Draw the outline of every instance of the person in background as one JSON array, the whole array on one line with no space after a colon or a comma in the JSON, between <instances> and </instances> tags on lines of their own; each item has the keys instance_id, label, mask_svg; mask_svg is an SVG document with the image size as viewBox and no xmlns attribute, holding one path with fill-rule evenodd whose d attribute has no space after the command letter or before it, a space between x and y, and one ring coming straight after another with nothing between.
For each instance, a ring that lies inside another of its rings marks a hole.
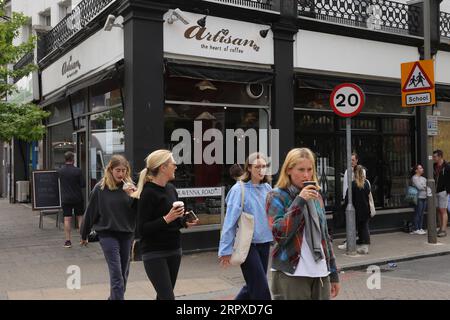
<instances>
[{"instance_id":1,"label":"person in background","mask_svg":"<svg viewBox=\"0 0 450 320\"><path fill-rule=\"evenodd\" d=\"M175 300L174 290L182 257L180 233L180 228L187 228L198 224L198 219L189 223L185 217L184 206L178 200L178 195L175 187L169 181L175 180L175 171L177 167L172 154L169 150L156 150L146 157L146 167L141 171L137 189L133 196L138 199L138 219L137 228L140 235L140 247L145 270L148 277L157 292L156 300Z\"/></svg>"},{"instance_id":2,"label":"person in background","mask_svg":"<svg viewBox=\"0 0 450 320\"><path fill-rule=\"evenodd\" d=\"M105 169L103 178L95 185L90 195L89 201L80 230L81 234L81 245L84 246L88 244L88 236L92 229L98 234L100 244L108 266L110 279L110 295L108 300L124 300L129 270L131 247L136 225L136 215L135 200L129 196L136 190L130 176L130 167L128 162L122 155L113 155Z\"/></svg>"},{"instance_id":3,"label":"person in background","mask_svg":"<svg viewBox=\"0 0 450 320\"><path fill-rule=\"evenodd\" d=\"M237 295L235 300L271 300L271 295L267 280L267 271L269 259L270 243L274 241L265 211L265 201L267 193L272 189L268 183L270 181L270 177L266 175L267 160L261 153L253 153L247 159L244 166L244 172L241 178L231 189L226 197L227 209L221 235L218 254L220 262L223 266L229 266L236 234L237 224L242 211L254 215L254 230L253 237L249 252L247 257L240 267L246 283ZM244 191L244 206L242 209L242 193Z\"/></svg>"},{"instance_id":4,"label":"person in background","mask_svg":"<svg viewBox=\"0 0 450 320\"><path fill-rule=\"evenodd\" d=\"M358 234L357 246L357 253L362 254L369 254L370 237L369 226L370 217L369 194L371 192L370 185L365 176L362 166L356 165L354 169L354 179L352 182L352 202L355 209L356 226ZM345 200L345 206L348 202L348 191Z\"/></svg>"},{"instance_id":5,"label":"person in background","mask_svg":"<svg viewBox=\"0 0 450 320\"><path fill-rule=\"evenodd\" d=\"M80 168L74 166L74 153L68 150L64 155L65 159L65 163L63 167L58 170L60 180L62 207L64 219L64 226L65 240L64 247L69 249L72 245L71 240L71 235L72 215L74 214L77 219L78 226L82 225L81 224L84 212L84 204L82 190L85 186L85 180L83 176L82 171Z\"/></svg>"},{"instance_id":6,"label":"person in background","mask_svg":"<svg viewBox=\"0 0 450 320\"><path fill-rule=\"evenodd\" d=\"M297 148L291 150L287 155L280 172L279 179L273 191L269 192L266 201L266 208L275 243L272 255L272 266L273 270L271 287L273 298L277 300L285 299L306 300L325 300L336 297L340 291L339 277L332 245L328 230L323 201L318 191L318 183L315 162L315 157L311 150L306 148ZM303 185L307 181L314 181L315 185Z\"/></svg>"},{"instance_id":7,"label":"person in background","mask_svg":"<svg viewBox=\"0 0 450 320\"><path fill-rule=\"evenodd\" d=\"M353 152L351 157L352 175L352 182L354 179L354 168L358 165L359 159L359 158L356 152ZM347 193L348 187L347 169L345 171L343 179L343 194L342 194L344 201ZM342 244L338 245L338 248L342 250L346 250L347 246L346 247L346 242L345 240ZM345 203L342 208L342 211L345 215L346 208ZM366 177L366 170L363 168L364 177Z\"/></svg>"},{"instance_id":8,"label":"person in background","mask_svg":"<svg viewBox=\"0 0 450 320\"><path fill-rule=\"evenodd\" d=\"M440 149L433 151L433 159L434 163L433 167L434 171L434 177L436 184L436 200L437 214L439 218L440 228L437 234L438 237L444 237L448 235L446 231L448 222L447 208L448 204L448 195L450 192L450 164L445 161L443 157L443 153Z\"/></svg>"},{"instance_id":9,"label":"person in background","mask_svg":"<svg viewBox=\"0 0 450 320\"><path fill-rule=\"evenodd\" d=\"M230 167L229 172L230 176L233 180L238 181L239 181L240 177L244 174L244 170L242 168L239 164L234 164Z\"/></svg>"},{"instance_id":10,"label":"person in background","mask_svg":"<svg viewBox=\"0 0 450 320\"><path fill-rule=\"evenodd\" d=\"M417 204L415 205L414 226L414 230L409 234L416 234L421 235L427 233L422 229L423 223L423 216L427 206L427 182L425 177L423 177L424 170L421 164L416 164L412 169L411 175L412 173L411 181L412 185L418 189L418 195Z\"/></svg>"}]
</instances>

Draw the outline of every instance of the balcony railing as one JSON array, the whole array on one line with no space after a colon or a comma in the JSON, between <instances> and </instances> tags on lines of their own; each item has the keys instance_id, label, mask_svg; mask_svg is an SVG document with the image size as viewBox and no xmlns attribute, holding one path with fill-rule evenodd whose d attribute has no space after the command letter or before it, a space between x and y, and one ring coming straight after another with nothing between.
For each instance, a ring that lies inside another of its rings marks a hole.
<instances>
[{"instance_id":1,"label":"balcony railing","mask_svg":"<svg viewBox=\"0 0 450 320\"><path fill-rule=\"evenodd\" d=\"M385 0L297 0L298 4L298 16L305 16L336 23L365 28L402 34L419 35L420 19L421 10L416 6L409 6L406 4Z\"/></svg>"},{"instance_id":2,"label":"balcony railing","mask_svg":"<svg viewBox=\"0 0 450 320\"><path fill-rule=\"evenodd\" d=\"M274 3L273 5L274 0L208 0L206 1L212 2L216 2L221 3L238 6L243 7L260 10L274 10Z\"/></svg>"},{"instance_id":3,"label":"balcony railing","mask_svg":"<svg viewBox=\"0 0 450 320\"><path fill-rule=\"evenodd\" d=\"M450 13L442 12L440 12L440 31L441 37L443 37L450 38Z\"/></svg>"},{"instance_id":4,"label":"balcony railing","mask_svg":"<svg viewBox=\"0 0 450 320\"><path fill-rule=\"evenodd\" d=\"M44 35L40 41L44 43L42 55L39 60L58 48L73 36L85 27L100 13L107 7L117 0L84 0L73 9L71 13L61 20L54 28Z\"/></svg>"}]
</instances>

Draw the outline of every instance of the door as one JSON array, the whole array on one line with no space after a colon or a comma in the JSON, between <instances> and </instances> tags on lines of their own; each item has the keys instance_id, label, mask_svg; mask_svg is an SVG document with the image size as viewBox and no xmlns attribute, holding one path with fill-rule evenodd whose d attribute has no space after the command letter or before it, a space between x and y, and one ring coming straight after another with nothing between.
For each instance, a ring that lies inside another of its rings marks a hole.
<instances>
[{"instance_id":1,"label":"door","mask_svg":"<svg viewBox=\"0 0 450 320\"><path fill-rule=\"evenodd\" d=\"M75 151L76 152L75 161L76 161L75 166L79 167L82 171L82 173L86 183L86 186L88 185L87 183L88 179L87 174L87 169L86 146L86 133L83 129L82 131L78 131L73 133L73 139L76 146ZM86 204L86 199L88 199L89 189L90 188L86 187L85 190L84 195L83 193L84 200L85 206Z\"/></svg>"}]
</instances>

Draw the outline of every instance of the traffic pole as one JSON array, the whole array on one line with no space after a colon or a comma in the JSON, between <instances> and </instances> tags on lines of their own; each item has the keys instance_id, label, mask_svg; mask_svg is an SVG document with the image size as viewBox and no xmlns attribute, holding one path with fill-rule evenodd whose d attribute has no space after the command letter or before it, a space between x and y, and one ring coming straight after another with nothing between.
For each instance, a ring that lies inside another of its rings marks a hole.
<instances>
[{"instance_id":1,"label":"traffic pole","mask_svg":"<svg viewBox=\"0 0 450 320\"><path fill-rule=\"evenodd\" d=\"M351 164L351 119L349 116L346 120L346 140L347 156L347 180L348 186L347 190L348 194L348 203L346 209L346 223L347 245L347 255L356 255L356 233L355 210L352 200L352 182L353 172Z\"/></svg>"},{"instance_id":2,"label":"traffic pole","mask_svg":"<svg viewBox=\"0 0 450 320\"><path fill-rule=\"evenodd\" d=\"M428 136L426 140L427 142L427 159L421 159L427 168L427 186L432 190L431 195L427 194L427 219L428 243L437 244L436 216L435 191L435 182L434 177L432 156L433 140L432 136ZM424 34L424 60L428 60L432 59L431 52L431 12L430 1L426 0L423 3L423 12ZM428 135L427 117L421 117L421 134L425 134ZM420 111L432 116L434 106Z\"/></svg>"}]
</instances>

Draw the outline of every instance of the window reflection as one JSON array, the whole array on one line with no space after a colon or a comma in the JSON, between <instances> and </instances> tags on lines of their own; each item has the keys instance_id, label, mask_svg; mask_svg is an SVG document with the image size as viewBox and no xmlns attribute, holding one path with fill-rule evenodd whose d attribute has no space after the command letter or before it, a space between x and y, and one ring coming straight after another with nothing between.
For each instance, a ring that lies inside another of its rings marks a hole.
<instances>
[{"instance_id":1,"label":"window reflection","mask_svg":"<svg viewBox=\"0 0 450 320\"><path fill-rule=\"evenodd\" d=\"M103 176L103 171L113 154L124 154L124 121L122 108L116 108L108 111L92 115L91 117L90 156L90 165L91 189Z\"/></svg>"}]
</instances>

